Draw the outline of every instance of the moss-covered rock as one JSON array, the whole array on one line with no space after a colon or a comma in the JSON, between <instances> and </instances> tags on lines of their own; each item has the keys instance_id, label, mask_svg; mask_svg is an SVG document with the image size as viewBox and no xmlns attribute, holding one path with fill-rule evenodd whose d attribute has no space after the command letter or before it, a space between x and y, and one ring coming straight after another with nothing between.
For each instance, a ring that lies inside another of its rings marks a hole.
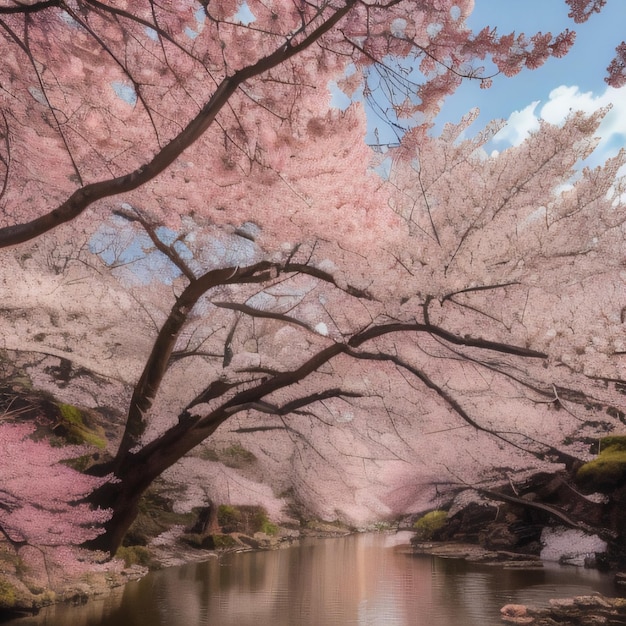
<instances>
[{"instance_id":1,"label":"moss-covered rock","mask_svg":"<svg viewBox=\"0 0 626 626\"><path fill-rule=\"evenodd\" d=\"M428 541L432 539L437 531L441 529L445 525L447 518L447 512L442 510L434 510L428 513L427 513L416 521L413 527L416 532L415 538L420 541Z\"/></svg>"},{"instance_id":2,"label":"moss-covered rock","mask_svg":"<svg viewBox=\"0 0 626 626\"><path fill-rule=\"evenodd\" d=\"M240 545L234 537L230 535L226 534L212 534L213 544L215 549L223 549L232 548Z\"/></svg>"},{"instance_id":3,"label":"moss-covered rock","mask_svg":"<svg viewBox=\"0 0 626 626\"><path fill-rule=\"evenodd\" d=\"M252 536L257 532L262 532L268 535L275 535L278 531L278 527L270 521L265 510L261 507L257 506L243 506L221 505L218 509L218 522L224 533L241 533Z\"/></svg>"},{"instance_id":4,"label":"moss-covered rock","mask_svg":"<svg viewBox=\"0 0 626 626\"><path fill-rule=\"evenodd\" d=\"M0 579L0 611L5 610L11 610L15 607L17 596L14 587L7 581Z\"/></svg>"},{"instance_id":5,"label":"moss-covered rock","mask_svg":"<svg viewBox=\"0 0 626 626\"><path fill-rule=\"evenodd\" d=\"M130 567L134 565L140 565L153 569L155 565L151 551L147 547L138 545L134 546L121 546L114 556L124 561L126 567Z\"/></svg>"},{"instance_id":6,"label":"moss-covered rock","mask_svg":"<svg viewBox=\"0 0 626 626\"><path fill-rule=\"evenodd\" d=\"M180 541L190 546L195 549L202 550L214 550L216 546L215 545L214 535L206 535L199 533L186 533L180 536Z\"/></svg>"},{"instance_id":7,"label":"moss-covered rock","mask_svg":"<svg viewBox=\"0 0 626 626\"><path fill-rule=\"evenodd\" d=\"M66 439L72 443L87 443L98 448L102 449L106 448L106 438L104 435L104 430L87 418L85 414L80 409L75 406L69 404L57 403L60 415L58 429L62 431Z\"/></svg>"},{"instance_id":8,"label":"moss-covered rock","mask_svg":"<svg viewBox=\"0 0 626 626\"><path fill-rule=\"evenodd\" d=\"M599 454L597 458L581 466L578 470L576 477L577 482L583 487L591 491L608 492L626 483L626 436L609 436L601 439L599 446Z\"/></svg>"}]
</instances>

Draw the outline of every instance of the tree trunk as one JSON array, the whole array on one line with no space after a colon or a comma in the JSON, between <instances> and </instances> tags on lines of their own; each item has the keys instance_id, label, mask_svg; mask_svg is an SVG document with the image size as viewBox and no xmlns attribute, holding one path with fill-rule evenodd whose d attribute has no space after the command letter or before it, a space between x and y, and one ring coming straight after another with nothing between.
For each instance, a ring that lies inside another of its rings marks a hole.
<instances>
[{"instance_id":1,"label":"tree trunk","mask_svg":"<svg viewBox=\"0 0 626 626\"><path fill-rule=\"evenodd\" d=\"M191 530L191 533L206 535L219 534L221 530L218 519L218 505L210 499L208 501L208 506L202 509L199 514L197 522Z\"/></svg>"},{"instance_id":2,"label":"tree trunk","mask_svg":"<svg viewBox=\"0 0 626 626\"><path fill-rule=\"evenodd\" d=\"M97 537L87 542L84 546L90 549L107 552L113 557L122 543L124 536L138 515L139 509L139 502L143 494L158 474L152 477L142 469L138 469L137 474L114 482L109 482L93 492L87 499L94 506L111 510L112 514L109 520L103 524L104 532Z\"/></svg>"},{"instance_id":3,"label":"tree trunk","mask_svg":"<svg viewBox=\"0 0 626 626\"><path fill-rule=\"evenodd\" d=\"M199 427L192 423L180 423L169 430L135 454L129 452L109 463L91 468L90 473L97 475L113 475L114 479L106 483L87 497L87 501L93 506L112 510L111 518L103 526L105 532L85 544L87 548L105 551L114 556L129 528L137 517L139 502L143 494L155 479L197 445L211 435L228 416L222 415L210 424Z\"/></svg>"}]
</instances>

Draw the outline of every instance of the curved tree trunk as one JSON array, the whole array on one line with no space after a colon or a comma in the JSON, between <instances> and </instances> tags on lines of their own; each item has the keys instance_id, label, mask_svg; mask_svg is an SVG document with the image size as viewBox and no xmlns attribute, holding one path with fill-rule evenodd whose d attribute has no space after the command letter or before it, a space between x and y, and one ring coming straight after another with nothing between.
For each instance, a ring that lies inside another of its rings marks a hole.
<instances>
[{"instance_id":1,"label":"curved tree trunk","mask_svg":"<svg viewBox=\"0 0 626 626\"><path fill-rule=\"evenodd\" d=\"M136 454L128 453L110 463L91 468L91 473L99 475L111 474L115 478L91 493L86 500L94 506L111 510L112 514L110 518L103 526L104 532L94 539L86 543L85 547L108 552L113 556L119 548L126 533L136 518L141 497L154 480L202 441L211 435L229 415L225 414L208 425L200 427L193 423L180 423L146 446Z\"/></svg>"}]
</instances>

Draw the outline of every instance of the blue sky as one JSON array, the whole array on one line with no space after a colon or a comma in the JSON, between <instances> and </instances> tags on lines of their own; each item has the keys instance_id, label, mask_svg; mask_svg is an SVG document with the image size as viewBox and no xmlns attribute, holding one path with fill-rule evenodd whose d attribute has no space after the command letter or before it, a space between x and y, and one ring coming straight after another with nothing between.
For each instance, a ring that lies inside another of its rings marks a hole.
<instances>
[{"instance_id":1,"label":"blue sky","mask_svg":"<svg viewBox=\"0 0 626 626\"><path fill-rule=\"evenodd\" d=\"M512 31L533 34L538 31L556 33L566 28L577 31L576 41L570 53L561 59L551 59L542 67L534 71L524 70L515 78L495 77L492 89L481 90L476 82L467 81L445 103L436 123L436 129L440 129L445 121L457 122L471 107L478 107L482 113L472 128L479 130L491 119L501 118L509 120L508 128L501 132L493 147L503 149L508 145L520 142L539 116L551 122L559 123L570 109L581 109L589 112L609 103L614 106L600 129L603 139L599 149L599 158L613 154L621 147L626 146L626 88L616 90L609 88L604 81L607 66L613 57L616 46L626 38L626 0L609 0L600 14L594 14L585 24L576 24L566 16L569 10L564 0L476 0L476 6L467 23L476 31L487 25L495 26L502 35Z\"/></svg>"}]
</instances>

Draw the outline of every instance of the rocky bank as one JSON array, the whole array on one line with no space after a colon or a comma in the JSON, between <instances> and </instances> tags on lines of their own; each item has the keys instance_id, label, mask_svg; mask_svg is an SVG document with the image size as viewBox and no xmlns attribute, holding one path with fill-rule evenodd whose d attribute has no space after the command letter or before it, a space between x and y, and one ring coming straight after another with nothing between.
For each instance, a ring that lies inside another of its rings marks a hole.
<instances>
[{"instance_id":1,"label":"rocky bank","mask_svg":"<svg viewBox=\"0 0 626 626\"><path fill-rule=\"evenodd\" d=\"M551 600L549 606L542 608L528 607L524 605L508 604L501 609L503 623L539 626L597 626L602 625L611 626L626 625L626 598L608 598L598 595L593 596L579 596L571 598Z\"/></svg>"}]
</instances>

